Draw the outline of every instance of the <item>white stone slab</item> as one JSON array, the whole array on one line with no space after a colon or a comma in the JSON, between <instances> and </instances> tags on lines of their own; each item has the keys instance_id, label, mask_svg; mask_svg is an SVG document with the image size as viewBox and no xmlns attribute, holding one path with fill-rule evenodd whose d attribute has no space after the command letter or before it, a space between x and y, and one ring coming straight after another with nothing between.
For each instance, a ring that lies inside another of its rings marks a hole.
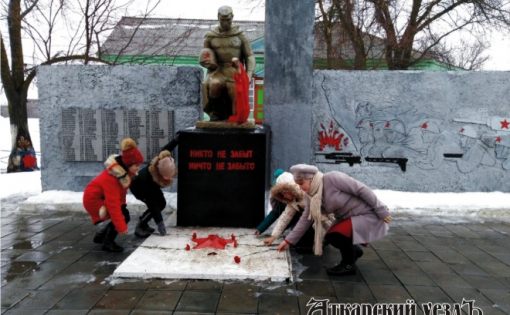
<instances>
[{"instance_id":1,"label":"white stone slab","mask_svg":"<svg viewBox=\"0 0 510 315\"><path fill-rule=\"evenodd\" d=\"M254 229L224 228L194 228L174 227L168 229L168 235L162 237L156 234L152 235L139 246L113 273L113 277L124 278L135 278L148 279L152 278L171 279L205 279L224 280L243 279L279 281L292 280L290 252L277 252L275 246L269 247L263 245L262 238L257 238L253 233ZM194 231L198 238L204 238L211 234L216 234L221 237L230 239L233 233L236 237L239 246L234 247L229 243L224 250L207 248L203 249L193 249L186 251L186 244L192 248L197 244L191 240ZM241 260L239 264L234 261L234 256L239 256Z\"/></svg>"}]
</instances>

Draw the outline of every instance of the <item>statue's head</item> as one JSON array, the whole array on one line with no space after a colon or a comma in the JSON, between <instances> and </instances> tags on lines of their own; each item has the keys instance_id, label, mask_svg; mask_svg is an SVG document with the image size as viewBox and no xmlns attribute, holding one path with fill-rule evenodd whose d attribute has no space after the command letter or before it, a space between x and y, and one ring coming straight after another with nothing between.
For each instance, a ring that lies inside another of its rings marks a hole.
<instances>
[{"instance_id":1,"label":"statue's head","mask_svg":"<svg viewBox=\"0 0 510 315\"><path fill-rule=\"evenodd\" d=\"M228 31L231 29L233 17L233 11L231 7L229 6L221 6L218 10L218 18L220 27L222 31Z\"/></svg>"}]
</instances>

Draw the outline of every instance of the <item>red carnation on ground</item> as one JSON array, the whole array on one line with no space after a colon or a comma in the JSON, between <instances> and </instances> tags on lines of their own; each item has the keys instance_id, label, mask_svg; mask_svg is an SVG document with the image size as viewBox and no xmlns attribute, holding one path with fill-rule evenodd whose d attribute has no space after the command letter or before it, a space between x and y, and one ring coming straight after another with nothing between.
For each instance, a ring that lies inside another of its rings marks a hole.
<instances>
[{"instance_id":1,"label":"red carnation on ground","mask_svg":"<svg viewBox=\"0 0 510 315\"><path fill-rule=\"evenodd\" d=\"M189 244L186 244L185 250L188 251L190 251L191 248Z\"/></svg>"},{"instance_id":2,"label":"red carnation on ground","mask_svg":"<svg viewBox=\"0 0 510 315\"><path fill-rule=\"evenodd\" d=\"M235 263L238 264L241 262L241 258L239 256L235 256L234 259Z\"/></svg>"}]
</instances>

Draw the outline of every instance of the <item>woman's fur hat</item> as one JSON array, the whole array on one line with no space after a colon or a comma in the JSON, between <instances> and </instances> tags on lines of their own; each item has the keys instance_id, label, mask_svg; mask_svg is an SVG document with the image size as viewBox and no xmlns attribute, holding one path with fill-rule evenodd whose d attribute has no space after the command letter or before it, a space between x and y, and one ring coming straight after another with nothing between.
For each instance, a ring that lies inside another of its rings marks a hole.
<instances>
[{"instance_id":1,"label":"woman's fur hat","mask_svg":"<svg viewBox=\"0 0 510 315\"><path fill-rule=\"evenodd\" d=\"M177 169L174 161L169 150L163 150L152 160L149 166L149 171L152 177L153 181L157 183L159 186L164 187L168 186L172 184L173 180L177 173Z\"/></svg>"},{"instance_id":2,"label":"woman's fur hat","mask_svg":"<svg viewBox=\"0 0 510 315\"><path fill-rule=\"evenodd\" d=\"M312 179L317 172L319 171L317 167L312 165L304 164L296 164L290 168L290 172L294 175L294 178L296 181L304 179Z\"/></svg>"}]
</instances>

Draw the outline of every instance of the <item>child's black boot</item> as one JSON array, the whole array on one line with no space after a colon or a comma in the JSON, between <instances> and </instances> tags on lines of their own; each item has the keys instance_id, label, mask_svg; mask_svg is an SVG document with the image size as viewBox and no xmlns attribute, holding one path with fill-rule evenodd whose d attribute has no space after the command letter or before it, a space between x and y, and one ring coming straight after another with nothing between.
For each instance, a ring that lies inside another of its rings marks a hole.
<instances>
[{"instance_id":1,"label":"child's black boot","mask_svg":"<svg viewBox=\"0 0 510 315\"><path fill-rule=\"evenodd\" d=\"M113 252L121 252L125 249L124 248L120 246L114 241L118 233L117 232L114 227L112 223L111 223L107 225L106 232L102 248L104 251Z\"/></svg>"},{"instance_id":2,"label":"child's black boot","mask_svg":"<svg viewBox=\"0 0 510 315\"><path fill-rule=\"evenodd\" d=\"M151 215L149 211L146 211L140 218L140 219L135 229L135 234L136 236L141 238L145 238L151 235L155 230L148 225L149 220L151 219Z\"/></svg>"},{"instance_id":3,"label":"child's black boot","mask_svg":"<svg viewBox=\"0 0 510 315\"><path fill-rule=\"evenodd\" d=\"M103 243L105 238L106 232L105 230L101 230L103 231L96 232L93 239L93 242L97 244L101 244Z\"/></svg>"},{"instance_id":4,"label":"child's black boot","mask_svg":"<svg viewBox=\"0 0 510 315\"><path fill-rule=\"evenodd\" d=\"M106 234L108 225L106 223L106 225L96 232L93 239L93 242L97 244L102 244L104 241Z\"/></svg>"},{"instance_id":5,"label":"child's black boot","mask_svg":"<svg viewBox=\"0 0 510 315\"><path fill-rule=\"evenodd\" d=\"M359 246L352 244L352 238L347 237L339 233L328 233L326 237L329 243L340 250L342 258L341 263L331 268L325 269L329 275L340 276L355 275L357 271L355 263L357 259L363 255L363 252Z\"/></svg>"}]
</instances>

